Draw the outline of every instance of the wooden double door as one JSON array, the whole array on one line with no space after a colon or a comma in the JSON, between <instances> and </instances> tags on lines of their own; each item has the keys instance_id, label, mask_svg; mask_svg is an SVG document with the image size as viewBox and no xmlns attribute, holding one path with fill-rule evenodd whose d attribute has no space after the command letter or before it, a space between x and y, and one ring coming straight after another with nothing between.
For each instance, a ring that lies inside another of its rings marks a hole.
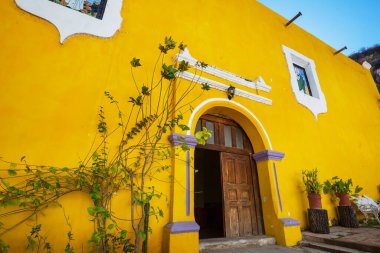
<instances>
[{"instance_id":1,"label":"wooden double door","mask_svg":"<svg viewBox=\"0 0 380 253\"><path fill-rule=\"evenodd\" d=\"M238 237L264 234L263 227L261 203L259 189L257 171L255 164L252 158L253 149L251 143L242 129L232 120L212 115L204 115L198 123L199 126L212 127L213 139L204 146L199 146L198 148L211 150L219 152L219 168L214 168L220 171L221 194L223 211L223 224L225 237ZM226 131L232 131L227 134ZM231 139L227 140L226 136ZM228 146L224 145L228 142ZM206 155L203 159L207 159Z\"/></svg>"}]
</instances>

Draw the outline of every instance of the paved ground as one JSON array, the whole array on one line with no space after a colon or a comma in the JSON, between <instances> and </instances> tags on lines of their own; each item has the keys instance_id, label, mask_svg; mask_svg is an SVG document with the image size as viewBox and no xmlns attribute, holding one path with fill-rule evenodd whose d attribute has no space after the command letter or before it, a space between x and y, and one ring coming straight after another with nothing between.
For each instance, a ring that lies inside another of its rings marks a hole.
<instances>
[{"instance_id":1,"label":"paved ground","mask_svg":"<svg viewBox=\"0 0 380 253\"><path fill-rule=\"evenodd\" d=\"M327 239L349 244L359 244L376 247L380 248L380 226L369 227L349 228L342 227L338 226L330 227L330 234L316 234L309 232L303 232L303 237L308 236L312 236L316 238Z\"/></svg>"},{"instance_id":2,"label":"paved ground","mask_svg":"<svg viewBox=\"0 0 380 253\"><path fill-rule=\"evenodd\" d=\"M335 245L339 245L348 248L362 250L362 251L380 252L380 226L353 228L348 228L336 226L330 228L330 234L316 234L309 232L303 232L303 238L309 241L323 242L330 241ZM318 253L331 252L332 250L329 251L313 249L305 246L289 247L284 247L277 245L267 245L269 246L256 247L214 250L205 250L201 253L273 253ZM326 247L330 248L328 243Z\"/></svg>"},{"instance_id":3,"label":"paved ground","mask_svg":"<svg viewBox=\"0 0 380 253\"><path fill-rule=\"evenodd\" d=\"M284 247L276 245L269 245L267 246L257 247L243 248L239 248L231 250L232 249L212 250L205 250L201 252L204 253L231 253L229 252L236 253L324 253L328 251L323 251L309 248L289 247Z\"/></svg>"}]
</instances>

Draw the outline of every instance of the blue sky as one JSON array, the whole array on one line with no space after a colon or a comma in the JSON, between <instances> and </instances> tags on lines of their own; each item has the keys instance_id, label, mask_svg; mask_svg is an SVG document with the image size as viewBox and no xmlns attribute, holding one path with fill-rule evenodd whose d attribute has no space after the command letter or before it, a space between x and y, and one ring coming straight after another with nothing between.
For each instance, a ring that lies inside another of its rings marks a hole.
<instances>
[{"instance_id":1,"label":"blue sky","mask_svg":"<svg viewBox=\"0 0 380 253\"><path fill-rule=\"evenodd\" d=\"M339 49L346 45L349 48L342 53L348 55L359 50L364 47L370 47L376 44L380 44L380 0L257 0L284 17L290 19L300 11L304 14L296 20L295 23L310 33L319 38L326 43L336 49Z\"/></svg>"}]
</instances>

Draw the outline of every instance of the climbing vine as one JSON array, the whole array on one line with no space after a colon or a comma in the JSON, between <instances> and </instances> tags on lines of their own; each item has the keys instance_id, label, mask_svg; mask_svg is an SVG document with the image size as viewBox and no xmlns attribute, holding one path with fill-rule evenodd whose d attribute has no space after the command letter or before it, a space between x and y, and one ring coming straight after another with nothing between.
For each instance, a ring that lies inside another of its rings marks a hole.
<instances>
[{"instance_id":1,"label":"climbing vine","mask_svg":"<svg viewBox=\"0 0 380 253\"><path fill-rule=\"evenodd\" d=\"M6 171L8 175L1 178L0 205L7 211L1 213L0 218L25 212L29 215L17 224L7 228L1 227L0 234L11 233L13 228L31 217L38 216L41 211L52 205L62 206L59 202L60 198L73 192L80 192L88 194L93 204L86 209L94 225L94 229L88 240L88 252L147 252L147 237L151 230L148 224L149 217L159 218L164 216L163 210L158 206L152 205L152 200L162 198L162 192L147 181L155 180L158 173L166 172L171 175L170 159L176 156L176 151L169 145L164 137L176 129L184 131L189 130L188 126L182 122L184 113L192 109L188 106L210 88L206 83L201 86L202 92L184 104L183 99L192 93L196 84L192 82L180 83L187 86L180 95L176 90L178 75L191 67L184 60L173 65L167 64L164 59L168 52L175 49L177 44L170 36L159 47L160 54L158 58L149 84L142 84L136 81L133 72L142 66L141 60L135 57L130 62L131 73L136 96L130 96L126 107L121 106L118 100L108 91L103 92L110 105L114 106L116 114L117 124L110 124L104 107L99 108L97 131L99 137L95 147L90 151L91 155L76 167L60 167L30 164L24 156L17 163L1 160L10 166ZM27 237L28 249L34 252L51 252L54 246L47 236L40 234L44 224L36 223ZM118 191L127 191L130 198L126 202L130 204L129 217L130 226L126 227L120 222L120 218L112 211L112 199ZM68 225L66 252L75 252L72 243L75 237L68 218L63 211ZM205 128L195 135L202 144L211 134ZM0 240L0 252L6 252L9 246ZM182 42L177 47L182 51L186 46ZM188 149L186 143L182 147L183 151ZM155 71L161 63L159 74ZM116 145L110 138L118 139ZM169 177L170 182L175 182L175 178ZM10 206L18 207L7 210ZM134 236L127 236L130 231Z\"/></svg>"}]
</instances>

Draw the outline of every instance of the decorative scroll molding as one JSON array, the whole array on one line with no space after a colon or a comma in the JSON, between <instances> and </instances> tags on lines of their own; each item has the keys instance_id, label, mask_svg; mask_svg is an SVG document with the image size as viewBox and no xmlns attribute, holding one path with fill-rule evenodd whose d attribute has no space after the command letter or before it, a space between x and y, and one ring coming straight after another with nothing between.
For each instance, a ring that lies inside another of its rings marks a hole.
<instances>
[{"instance_id":1,"label":"decorative scroll molding","mask_svg":"<svg viewBox=\"0 0 380 253\"><path fill-rule=\"evenodd\" d=\"M56 26L60 34L60 42L63 43L66 38L74 34L89 34L101 37L112 37L120 28L122 20L120 13L122 5L122 0L108 0L106 5L104 8L104 13L101 18L93 17L84 13L81 13L78 6L72 6L73 8L66 7L48 0L16 0L17 5L22 9L46 20Z\"/></svg>"},{"instance_id":2,"label":"decorative scroll molding","mask_svg":"<svg viewBox=\"0 0 380 253\"><path fill-rule=\"evenodd\" d=\"M290 226L298 226L300 225L300 221L290 218L280 218L279 220L283 222L285 227Z\"/></svg>"},{"instance_id":3,"label":"decorative scroll molding","mask_svg":"<svg viewBox=\"0 0 380 253\"><path fill-rule=\"evenodd\" d=\"M284 153L271 150L267 150L263 151L256 153L252 155L253 158L256 162L270 160L274 160L281 161L285 155Z\"/></svg>"},{"instance_id":4,"label":"decorative scroll molding","mask_svg":"<svg viewBox=\"0 0 380 253\"><path fill-rule=\"evenodd\" d=\"M228 88L229 86L219 82L194 74L190 72L184 71L186 72L181 72L179 73L179 77L202 84L206 83L212 88L214 88L225 92ZM251 100L259 102L270 105L272 104L272 100L252 93L236 88L235 93L236 96L239 96L247 98Z\"/></svg>"},{"instance_id":5,"label":"decorative scroll molding","mask_svg":"<svg viewBox=\"0 0 380 253\"><path fill-rule=\"evenodd\" d=\"M260 75L255 81L251 81L245 78L226 71L210 65L203 67L199 64L199 61L191 56L187 48L185 48L181 53L176 55L178 62L183 60L189 63L191 66L204 72L223 79L229 81L239 84L243 86L255 89L264 90L262 91L269 92L272 88L266 84Z\"/></svg>"},{"instance_id":6,"label":"decorative scroll molding","mask_svg":"<svg viewBox=\"0 0 380 253\"><path fill-rule=\"evenodd\" d=\"M181 145L185 143L191 148L195 148L196 144L197 146L197 141L195 137L190 135L173 133L174 134L169 135L168 138L168 139L172 145L177 146Z\"/></svg>"},{"instance_id":7,"label":"decorative scroll molding","mask_svg":"<svg viewBox=\"0 0 380 253\"><path fill-rule=\"evenodd\" d=\"M187 233L192 232L198 232L200 228L198 224L196 222L192 221L186 221L188 222L182 221L184 222L177 222L169 223L166 225L165 226L166 229L169 229L171 234Z\"/></svg>"}]
</instances>

